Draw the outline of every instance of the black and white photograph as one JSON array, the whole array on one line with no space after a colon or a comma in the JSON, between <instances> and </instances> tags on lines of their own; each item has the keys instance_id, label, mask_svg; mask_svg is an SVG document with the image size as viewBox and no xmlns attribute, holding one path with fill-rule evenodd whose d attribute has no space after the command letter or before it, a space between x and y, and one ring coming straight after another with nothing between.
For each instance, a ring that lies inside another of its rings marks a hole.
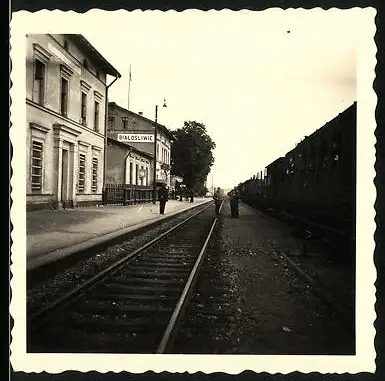
<instances>
[{"instance_id":1,"label":"black and white photograph","mask_svg":"<svg viewBox=\"0 0 385 381\"><path fill-rule=\"evenodd\" d=\"M373 262L375 221L375 108L378 100L373 89L376 61L375 8L329 9L269 9L262 11L106 11L95 9L82 13L57 11L15 12L11 21L11 80L12 206L11 289L10 312L13 322L10 360L15 371L59 373L68 370L107 372L222 372L233 374L248 370L283 374L291 372L351 373L375 372L375 293L376 269Z\"/></svg>"}]
</instances>

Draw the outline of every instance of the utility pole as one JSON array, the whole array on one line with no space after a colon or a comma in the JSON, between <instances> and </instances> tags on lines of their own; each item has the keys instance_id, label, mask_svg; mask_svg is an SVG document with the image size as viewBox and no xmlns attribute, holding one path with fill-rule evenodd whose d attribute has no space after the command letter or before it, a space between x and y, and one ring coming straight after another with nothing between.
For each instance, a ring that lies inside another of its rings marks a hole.
<instances>
[{"instance_id":1,"label":"utility pole","mask_svg":"<svg viewBox=\"0 0 385 381\"><path fill-rule=\"evenodd\" d=\"M155 123L154 142L154 161L153 180L153 204L156 204L156 174L157 154L157 119L158 109L158 105L156 105L155 108Z\"/></svg>"},{"instance_id":2,"label":"utility pole","mask_svg":"<svg viewBox=\"0 0 385 381\"><path fill-rule=\"evenodd\" d=\"M154 142L154 162L153 181L153 204L156 204L156 174L157 154L157 133L158 128L157 124L158 116L158 105L156 105L155 108L155 123ZM167 107L166 103L166 99L164 97L164 101L163 106L165 109Z\"/></svg>"}]
</instances>

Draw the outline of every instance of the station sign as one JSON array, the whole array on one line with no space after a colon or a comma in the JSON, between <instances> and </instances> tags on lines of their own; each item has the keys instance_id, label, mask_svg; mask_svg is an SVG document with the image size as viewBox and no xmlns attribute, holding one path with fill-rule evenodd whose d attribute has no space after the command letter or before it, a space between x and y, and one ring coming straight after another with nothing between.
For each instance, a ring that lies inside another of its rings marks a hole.
<instances>
[{"instance_id":1,"label":"station sign","mask_svg":"<svg viewBox=\"0 0 385 381\"><path fill-rule=\"evenodd\" d=\"M118 141L123 142L152 143L154 143L154 134L136 134L128 133L130 134L125 133L127 134L118 134Z\"/></svg>"}]
</instances>

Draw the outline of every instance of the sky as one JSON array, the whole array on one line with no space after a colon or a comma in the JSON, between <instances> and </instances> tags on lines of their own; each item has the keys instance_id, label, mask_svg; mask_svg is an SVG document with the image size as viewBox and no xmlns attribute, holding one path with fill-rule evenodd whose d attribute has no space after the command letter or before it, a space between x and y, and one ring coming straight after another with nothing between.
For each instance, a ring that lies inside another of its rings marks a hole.
<instances>
[{"instance_id":1,"label":"sky","mask_svg":"<svg viewBox=\"0 0 385 381\"><path fill-rule=\"evenodd\" d=\"M124 107L128 107L128 85L130 64L132 76L130 95L130 111L139 112L153 120L155 116L155 105L159 105L158 122L173 130L183 126L184 121L197 121L206 125L207 131L216 144L214 152L215 161L206 185L228 189L258 173L267 165L293 148L300 140L322 126L356 101L356 62L359 13L349 10L319 11L275 9L257 12L237 12L229 11L143 12L139 11L111 14L114 19L107 29L100 27L89 29L85 36L123 76L109 89L109 99ZM167 108L161 107L166 97Z\"/></svg>"}]
</instances>

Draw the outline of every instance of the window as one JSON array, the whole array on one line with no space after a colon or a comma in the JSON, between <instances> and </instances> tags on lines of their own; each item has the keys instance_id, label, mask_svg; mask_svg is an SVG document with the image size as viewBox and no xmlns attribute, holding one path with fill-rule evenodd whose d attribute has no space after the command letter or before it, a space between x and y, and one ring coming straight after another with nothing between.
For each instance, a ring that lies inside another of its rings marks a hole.
<instances>
[{"instance_id":1,"label":"window","mask_svg":"<svg viewBox=\"0 0 385 381\"><path fill-rule=\"evenodd\" d=\"M42 190L42 181L43 159L43 143L33 140L32 142L31 175L31 192L37 192Z\"/></svg>"},{"instance_id":2,"label":"window","mask_svg":"<svg viewBox=\"0 0 385 381\"><path fill-rule=\"evenodd\" d=\"M86 159L86 155L84 154L79 154L79 168L78 187L78 192L80 193L84 193L85 187L85 171Z\"/></svg>"},{"instance_id":3,"label":"window","mask_svg":"<svg viewBox=\"0 0 385 381\"><path fill-rule=\"evenodd\" d=\"M84 58L83 63L84 68L88 69L89 65L88 66L88 61L85 59Z\"/></svg>"},{"instance_id":4,"label":"window","mask_svg":"<svg viewBox=\"0 0 385 381\"><path fill-rule=\"evenodd\" d=\"M81 94L81 124L86 125L87 111L87 94L83 92Z\"/></svg>"},{"instance_id":5,"label":"window","mask_svg":"<svg viewBox=\"0 0 385 381\"><path fill-rule=\"evenodd\" d=\"M139 172L139 167L137 163L135 169L136 169L135 174L136 175L135 178L135 185L138 185L139 180L138 182Z\"/></svg>"},{"instance_id":6,"label":"window","mask_svg":"<svg viewBox=\"0 0 385 381\"><path fill-rule=\"evenodd\" d=\"M35 64L34 83L34 88L33 101L42 105L44 104L44 98L45 76L45 66L41 61L37 60L35 60Z\"/></svg>"},{"instance_id":7,"label":"window","mask_svg":"<svg viewBox=\"0 0 385 381\"><path fill-rule=\"evenodd\" d=\"M109 117L108 120L108 128L111 129L109 130L114 129L115 119L114 117Z\"/></svg>"},{"instance_id":8,"label":"window","mask_svg":"<svg viewBox=\"0 0 385 381\"><path fill-rule=\"evenodd\" d=\"M314 172L315 154L315 147L312 143L309 148L307 164L307 170L309 173L313 173Z\"/></svg>"},{"instance_id":9,"label":"window","mask_svg":"<svg viewBox=\"0 0 385 381\"><path fill-rule=\"evenodd\" d=\"M340 134L335 134L333 137L331 147L331 162L333 166L337 166L338 162L341 160L342 152L342 148L341 150L342 144L342 135Z\"/></svg>"},{"instance_id":10,"label":"window","mask_svg":"<svg viewBox=\"0 0 385 381\"><path fill-rule=\"evenodd\" d=\"M69 45L68 40L64 40L64 48L67 52L69 49Z\"/></svg>"},{"instance_id":11,"label":"window","mask_svg":"<svg viewBox=\"0 0 385 381\"><path fill-rule=\"evenodd\" d=\"M327 142L324 140L322 140L320 145L319 152L319 165L318 167L320 172L323 169L327 169L329 165L329 148Z\"/></svg>"},{"instance_id":12,"label":"window","mask_svg":"<svg viewBox=\"0 0 385 381\"><path fill-rule=\"evenodd\" d=\"M98 70L96 70L96 76L99 80L100 78L100 71Z\"/></svg>"},{"instance_id":13,"label":"window","mask_svg":"<svg viewBox=\"0 0 385 381\"><path fill-rule=\"evenodd\" d=\"M97 158L93 158L92 161L92 181L91 188L92 192L97 192L97 183L98 165L98 160Z\"/></svg>"},{"instance_id":14,"label":"window","mask_svg":"<svg viewBox=\"0 0 385 381\"><path fill-rule=\"evenodd\" d=\"M129 165L130 177L130 184L134 183L133 182L133 164L131 161Z\"/></svg>"},{"instance_id":15,"label":"window","mask_svg":"<svg viewBox=\"0 0 385 381\"><path fill-rule=\"evenodd\" d=\"M99 131L99 102L96 102L95 100L94 114L95 112L94 119L94 129L95 131Z\"/></svg>"},{"instance_id":16,"label":"window","mask_svg":"<svg viewBox=\"0 0 385 381\"><path fill-rule=\"evenodd\" d=\"M307 168L307 156L306 151L305 151L298 153L298 167L300 172L305 172Z\"/></svg>"},{"instance_id":17,"label":"window","mask_svg":"<svg viewBox=\"0 0 385 381\"><path fill-rule=\"evenodd\" d=\"M128 128L128 118L126 117L122 117L122 125L124 130Z\"/></svg>"},{"instance_id":18,"label":"window","mask_svg":"<svg viewBox=\"0 0 385 381\"><path fill-rule=\"evenodd\" d=\"M286 170L286 174L294 174L295 172L295 162L294 157L289 157L288 162L287 168Z\"/></svg>"},{"instance_id":19,"label":"window","mask_svg":"<svg viewBox=\"0 0 385 381\"><path fill-rule=\"evenodd\" d=\"M61 109L61 113L63 116L67 116L68 102L68 82L66 79L62 78L61 79L61 99L60 97L61 106L60 104Z\"/></svg>"}]
</instances>

